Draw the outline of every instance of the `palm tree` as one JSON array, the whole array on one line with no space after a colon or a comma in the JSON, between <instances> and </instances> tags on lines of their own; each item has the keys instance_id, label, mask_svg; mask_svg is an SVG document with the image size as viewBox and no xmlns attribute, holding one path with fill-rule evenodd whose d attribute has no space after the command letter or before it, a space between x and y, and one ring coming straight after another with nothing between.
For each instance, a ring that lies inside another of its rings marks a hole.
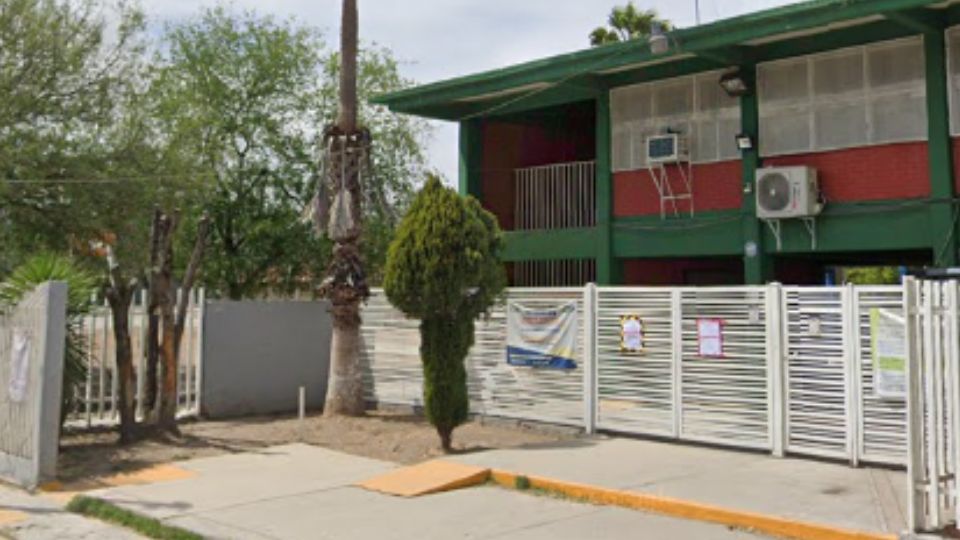
<instances>
[{"instance_id":1,"label":"palm tree","mask_svg":"<svg viewBox=\"0 0 960 540\"><path fill-rule=\"evenodd\" d=\"M96 289L96 279L72 260L63 256L47 253L35 255L18 268L0 284L0 309L12 309L35 288L48 281L64 281L68 286L67 318L63 378L63 389L61 409L61 424L74 409L81 398L81 388L87 377L87 367L89 362L88 351L82 327L84 316L89 312L91 295Z\"/></svg>"},{"instance_id":2,"label":"palm tree","mask_svg":"<svg viewBox=\"0 0 960 540\"><path fill-rule=\"evenodd\" d=\"M331 366L324 415L362 415L365 411L363 387L363 373L360 363L360 303L369 296L359 245L362 228L361 199L361 177L366 166L370 139L369 134L358 126L357 99L358 10L356 0L343 0L341 36L341 59L338 120L336 125L327 128L324 135L325 151L325 180L332 189L334 196L328 224L328 232L335 245L332 259L320 291L332 303L333 331L331 347Z\"/></svg>"},{"instance_id":3,"label":"palm tree","mask_svg":"<svg viewBox=\"0 0 960 540\"><path fill-rule=\"evenodd\" d=\"M608 18L608 26L601 26L592 31L589 37L592 46L597 46L631 40L650 35L653 31L655 24L665 31L672 28L670 21L659 19L656 9L642 10L636 7L632 1L623 6L617 6L613 8Z\"/></svg>"}]
</instances>

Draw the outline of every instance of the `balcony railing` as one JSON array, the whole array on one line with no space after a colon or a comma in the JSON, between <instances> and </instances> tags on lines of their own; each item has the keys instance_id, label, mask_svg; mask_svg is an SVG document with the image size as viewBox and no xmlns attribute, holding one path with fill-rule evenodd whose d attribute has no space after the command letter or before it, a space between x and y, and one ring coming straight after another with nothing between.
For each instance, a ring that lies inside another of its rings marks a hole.
<instances>
[{"instance_id":1,"label":"balcony railing","mask_svg":"<svg viewBox=\"0 0 960 540\"><path fill-rule=\"evenodd\" d=\"M595 206L595 183L596 169L594 161L582 161L519 169L515 170L516 207L515 220L515 230L555 229L593 227L596 219Z\"/></svg>"}]
</instances>

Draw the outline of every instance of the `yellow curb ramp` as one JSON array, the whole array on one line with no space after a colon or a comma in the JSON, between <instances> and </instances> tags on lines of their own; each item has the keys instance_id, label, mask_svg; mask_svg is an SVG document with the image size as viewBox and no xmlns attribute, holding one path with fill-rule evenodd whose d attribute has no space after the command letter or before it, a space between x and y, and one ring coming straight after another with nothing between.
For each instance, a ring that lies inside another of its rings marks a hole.
<instances>
[{"instance_id":1,"label":"yellow curb ramp","mask_svg":"<svg viewBox=\"0 0 960 540\"><path fill-rule=\"evenodd\" d=\"M680 518L716 523L728 526L742 528L778 537L799 540L897 540L898 536L894 534L876 533L848 529L756 513L731 509L678 499L634 492L602 488L533 476L524 476L531 487L590 503L642 510ZM520 475L508 471L491 470L489 478L495 483L515 490Z\"/></svg>"},{"instance_id":2,"label":"yellow curb ramp","mask_svg":"<svg viewBox=\"0 0 960 540\"><path fill-rule=\"evenodd\" d=\"M47 483L40 486L39 490L48 497L65 503L70 501L77 494L98 489L137 485L142 485L188 479L196 477L198 473L168 464L162 464L133 471L89 479L82 480L65 484L57 481Z\"/></svg>"},{"instance_id":3,"label":"yellow curb ramp","mask_svg":"<svg viewBox=\"0 0 960 540\"><path fill-rule=\"evenodd\" d=\"M489 469L440 460L436 460L408 467L399 468L359 483L358 486L369 490L401 497L414 497L472 486L484 483L488 480L490 473Z\"/></svg>"}]
</instances>

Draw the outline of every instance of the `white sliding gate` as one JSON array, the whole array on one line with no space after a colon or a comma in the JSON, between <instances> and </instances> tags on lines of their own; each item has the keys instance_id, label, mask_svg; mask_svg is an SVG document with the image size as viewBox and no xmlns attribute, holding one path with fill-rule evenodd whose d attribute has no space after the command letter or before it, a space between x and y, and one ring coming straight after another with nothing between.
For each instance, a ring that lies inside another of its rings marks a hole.
<instances>
[{"instance_id":1,"label":"white sliding gate","mask_svg":"<svg viewBox=\"0 0 960 540\"><path fill-rule=\"evenodd\" d=\"M556 370L509 366L506 361L504 306L495 307L489 320L477 322L476 343L467 360L472 413L535 420L624 433L671 438L783 453L897 465L906 465L906 405L903 399L880 399L875 391L870 316L875 307L902 314L904 290L898 286L856 287L784 287L776 284L764 286L701 288L606 287L510 289L506 300L532 306L551 307L576 299L583 334L578 345L576 370ZM367 381L368 400L381 403L420 405L422 393L417 322L403 319L377 290L364 310L364 356L369 369ZM722 355L701 356L698 326L708 320L722 326ZM633 317L642 322L642 351L624 352L621 348L621 317Z\"/></svg>"}]
</instances>

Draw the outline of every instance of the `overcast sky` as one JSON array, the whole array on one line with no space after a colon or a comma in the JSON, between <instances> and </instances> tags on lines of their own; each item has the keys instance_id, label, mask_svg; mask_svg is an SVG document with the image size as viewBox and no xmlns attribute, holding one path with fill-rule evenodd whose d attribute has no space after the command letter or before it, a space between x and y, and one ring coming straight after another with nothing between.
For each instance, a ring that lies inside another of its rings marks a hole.
<instances>
[{"instance_id":1,"label":"overcast sky","mask_svg":"<svg viewBox=\"0 0 960 540\"><path fill-rule=\"evenodd\" d=\"M625 0L359 0L361 40L376 42L391 49L402 62L402 74L419 82L430 82L585 48L588 44L587 36L592 29L603 22L613 5L625 3ZM239 9L250 9L284 18L289 17L324 30L331 44L335 44L338 30L340 0L234 0L229 4ZM457 129L455 124L438 122L429 153L431 165L439 170L451 181L455 182L457 173ZM197 13L201 6L215 5L217 0L142 0L152 26L181 20ZM794 2L790 0L700 0L702 22L706 22ZM661 16L682 27L695 24L695 0L635 0L639 7L657 9Z\"/></svg>"}]
</instances>

